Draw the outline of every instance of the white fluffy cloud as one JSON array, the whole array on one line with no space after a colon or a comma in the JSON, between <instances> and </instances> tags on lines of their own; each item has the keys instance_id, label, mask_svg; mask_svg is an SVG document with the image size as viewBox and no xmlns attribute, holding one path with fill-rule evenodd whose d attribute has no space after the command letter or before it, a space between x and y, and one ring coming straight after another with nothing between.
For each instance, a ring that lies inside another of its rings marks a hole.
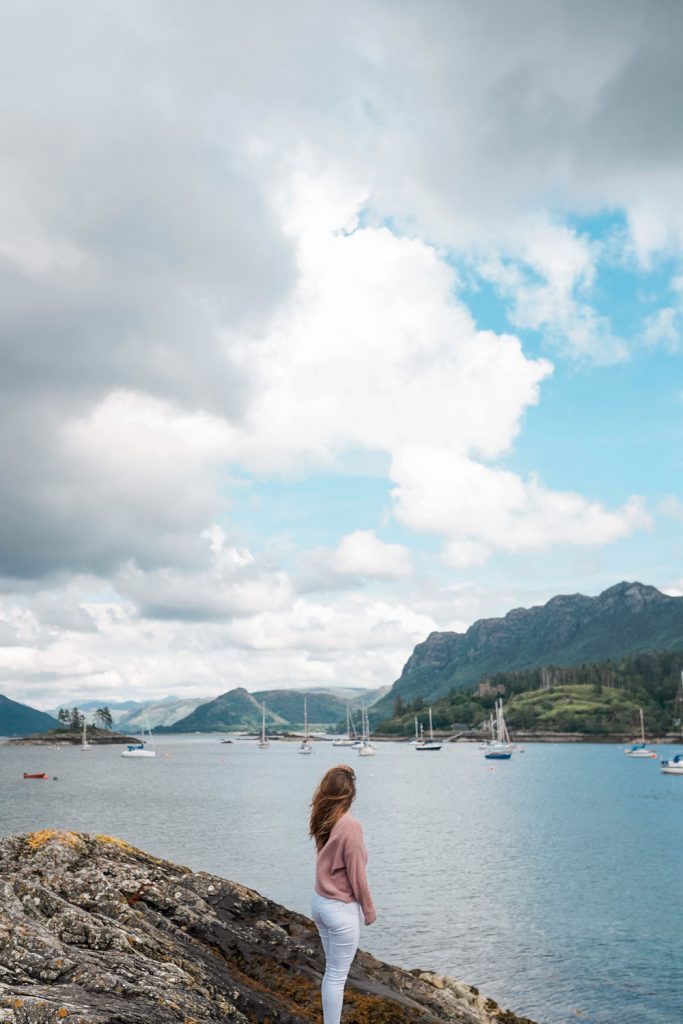
<instances>
[{"instance_id":1,"label":"white fluffy cloud","mask_svg":"<svg viewBox=\"0 0 683 1024\"><path fill-rule=\"evenodd\" d=\"M411 643L437 620L429 609L414 616L399 589L416 580L406 546L385 543L365 521L315 554L319 584L346 588L327 602L307 600L292 572L230 540L230 477L234 469L272 477L335 468L349 452L376 453L389 467L395 514L408 529L436 533L452 566L480 565L495 553L607 544L649 524L640 498L623 496L617 508L513 474L503 464L553 368L547 358L531 357L516 335L479 330L462 298L456 265L473 269L499 291L514 329L536 331L551 358L608 364L627 357L626 344L596 310L593 293L605 250L576 228L577 219L609 209L624 220L625 243L642 267L683 250L683 149L679 129L681 6L636 0L616 23L611 10L572 4L361 1L335 8L310 1L160 5L64 1L48 7L9 3L0 44L3 72L0 263L2 379L0 409L0 572L15 595L0 630L6 688L31 678L42 685L176 689L179 680L203 694L219 683L364 678L388 682ZM642 327L645 344L674 348L681 319L675 280L672 301ZM386 587L386 602L368 600L365 582ZM340 646L320 647L320 634L337 632Z\"/></svg>"}]
</instances>

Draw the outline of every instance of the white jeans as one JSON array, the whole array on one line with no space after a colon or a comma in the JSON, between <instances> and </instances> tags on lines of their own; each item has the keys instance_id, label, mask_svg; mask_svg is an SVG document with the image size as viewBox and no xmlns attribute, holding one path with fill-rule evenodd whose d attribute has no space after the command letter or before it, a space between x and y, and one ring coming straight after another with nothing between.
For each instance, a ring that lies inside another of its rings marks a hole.
<instances>
[{"instance_id":1,"label":"white jeans","mask_svg":"<svg viewBox=\"0 0 683 1024\"><path fill-rule=\"evenodd\" d=\"M326 968L322 983L323 1024L340 1024L343 1002L344 989L348 973L359 944L360 930L360 908L358 902L346 903L341 901L325 898L314 892L312 903L312 916L320 934L326 960Z\"/></svg>"}]
</instances>

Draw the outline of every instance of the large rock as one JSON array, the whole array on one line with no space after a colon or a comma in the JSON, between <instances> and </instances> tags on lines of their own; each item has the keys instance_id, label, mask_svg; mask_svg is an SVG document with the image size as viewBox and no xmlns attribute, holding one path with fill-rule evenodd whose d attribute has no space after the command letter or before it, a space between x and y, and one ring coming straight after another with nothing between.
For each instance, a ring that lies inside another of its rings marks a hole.
<instances>
[{"instance_id":1,"label":"large rock","mask_svg":"<svg viewBox=\"0 0 683 1024\"><path fill-rule=\"evenodd\" d=\"M66 1019L85 1024L204 1024L210 1022L293 1024L320 1021L319 989L323 964L319 940L312 922L235 883L157 859L109 836L46 831L0 839L0 1020L5 1024L44 1024ZM456 1024L526 1024L465 984L436 974L397 969L361 952L354 962L347 988L346 1024L406 1024L450 1021Z\"/></svg>"}]
</instances>

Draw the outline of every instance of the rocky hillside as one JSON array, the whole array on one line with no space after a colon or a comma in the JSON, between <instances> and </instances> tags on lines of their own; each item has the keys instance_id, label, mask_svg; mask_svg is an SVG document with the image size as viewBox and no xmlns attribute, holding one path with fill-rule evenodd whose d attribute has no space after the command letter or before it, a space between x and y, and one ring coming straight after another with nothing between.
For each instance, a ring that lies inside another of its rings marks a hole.
<instances>
[{"instance_id":1,"label":"rocky hillside","mask_svg":"<svg viewBox=\"0 0 683 1024\"><path fill-rule=\"evenodd\" d=\"M46 713L12 700L0 694L0 736L21 736L54 728L59 724L56 719Z\"/></svg>"},{"instance_id":2,"label":"rocky hillside","mask_svg":"<svg viewBox=\"0 0 683 1024\"><path fill-rule=\"evenodd\" d=\"M453 689L469 689L488 674L545 665L566 666L617 659L636 652L651 651L683 650L683 598L664 595L652 586L623 582L593 598L578 594L554 597L543 606L514 609L501 618L478 620L466 633L444 632L434 633L416 647L392 689L373 709L373 718L390 716L397 695L407 702L417 695L431 701Z\"/></svg>"},{"instance_id":3,"label":"rocky hillside","mask_svg":"<svg viewBox=\"0 0 683 1024\"><path fill-rule=\"evenodd\" d=\"M0 839L0 1023L5 1024L45 1024L65 1019L85 1024L276 1024L308 1024L320 1021L319 986L324 965L314 924L240 885L153 858L111 837L47 831ZM361 951L354 962L347 988L345 1024L439 1024L529 1024L460 982L424 971L406 971L388 965Z\"/></svg>"}]
</instances>

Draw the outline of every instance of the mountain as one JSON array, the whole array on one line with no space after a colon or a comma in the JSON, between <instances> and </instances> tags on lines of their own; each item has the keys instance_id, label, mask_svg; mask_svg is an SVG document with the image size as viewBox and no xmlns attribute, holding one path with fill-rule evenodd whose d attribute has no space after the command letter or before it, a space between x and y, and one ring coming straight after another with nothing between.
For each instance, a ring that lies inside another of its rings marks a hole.
<instances>
[{"instance_id":1,"label":"mountain","mask_svg":"<svg viewBox=\"0 0 683 1024\"><path fill-rule=\"evenodd\" d=\"M683 598L664 595L654 587L635 582L621 582L593 598L579 594L554 597L542 606L514 609L501 618L478 620L465 633L435 632L416 647L390 691L372 709L374 719L390 716L397 696L406 702L418 696L431 701L446 694L453 688L461 690L470 688L489 674L547 665L569 666L621 658L629 654L648 651L683 650Z\"/></svg>"},{"instance_id":2,"label":"mountain","mask_svg":"<svg viewBox=\"0 0 683 1024\"><path fill-rule=\"evenodd\" d=\"M116 719L117 728L123 731L135 731L143 727L156 728L160 726L169 726L191 713L197 708L208 701L208 698L187 698L183 699L171 698L166 698L161 701L153 701L140 703L133 710L121 717Z\"/></svg>"},{"instance_id":3,"label":"mountain","mask_svg":"<svg viewBox=\"0 0 683 1024\"><path fill-rule=\"evenodd\" d=\"M261 691L251 694L245 689L240 687L227 692L200 706L189 715L162 731L169 732L198 732L244 730L256 730L260 728L262 716L261 703L266 701L266 715L268 727L280 729L299 728L303 725L304 696L307 700L309 724L313 727L335 724L346 715L346 701L332 693L324 691L280 690Z\"/></svg>"},{"instance_id":4,"label":"mountain","mask_svg":"<svg viewBox=\"0 0 683 1024\"><path fill-rule=\"evenodd\" d=\"M50 715L26 705L14 701L0 694L0 736L18 736L29 735L35 732L42 732L58 727L58 721Z\"/></svg>"}]
</instances>

